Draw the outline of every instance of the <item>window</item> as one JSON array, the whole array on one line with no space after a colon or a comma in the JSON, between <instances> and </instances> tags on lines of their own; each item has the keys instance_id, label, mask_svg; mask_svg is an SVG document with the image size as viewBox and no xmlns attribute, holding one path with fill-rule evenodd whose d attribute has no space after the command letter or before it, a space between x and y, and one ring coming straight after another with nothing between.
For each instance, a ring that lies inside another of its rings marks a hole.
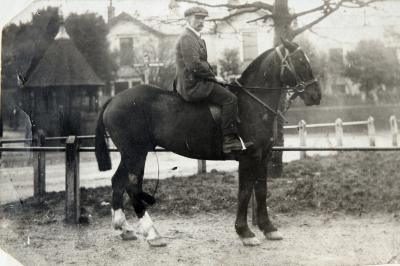
<instances>
[{"instance_id":1,"label":"window","mask_svg":"<svg viewBox=\"0 0 400 266\"><path fill-rule=\"evenodd\" d=\"M132 65L133 63L133 39L131 38L120 38L120 65L123 66L128 65Z\"/></svg>"},{"instance_id":2,"label":"window","mask_svg":"<svg viewBox=\"0 0 400 266\"><path fill-rule=\"evenodd\" d=\"M246 63L247 62L254 60L258 55L257 35L257 32L244 32L242 33L243 41L243 59Z\"/></svg>"}]
</instances>

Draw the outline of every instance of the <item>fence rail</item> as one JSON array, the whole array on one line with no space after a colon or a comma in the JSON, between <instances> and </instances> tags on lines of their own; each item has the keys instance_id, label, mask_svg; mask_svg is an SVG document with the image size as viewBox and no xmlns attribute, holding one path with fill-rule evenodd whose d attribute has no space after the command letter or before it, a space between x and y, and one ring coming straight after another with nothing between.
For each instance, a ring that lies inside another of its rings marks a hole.
<instances>
[{"instance_id":1,"label":"fence rail","mask_svg":"<svg viewBox=\"0 0 400 266\"><path fill-rule=\"evenodd\" d=\"M80 152L94 152L96 148L80 146L80 140L90 140L95 138L95 135L55 137L45 137L43 130L38 130L34 135L32 139L0 139L0 154L3 152L34 152L34 164L33 162L34 174L33 180L34 186L34 196L39 198L45 193L46 173L46 152L65 152L66 158L66 170L65 183L66 187L65 210L66 221L69 223L78 223L80 210L79 201L79 156ZM272 151L300 151L300 158L306 157L306 151L400 151L398 144L398 121L393 114L389 120L392 139L392 147L375 147L375 129L373 117L369 117L366 121L343 122L339 117L334 123L307 124L303 119L296 125L285 126L284 129L298 129L300 147L284 147L276 146L272 147ZM336 147L308 147L306 143L307 137L307 128L321 128L323 127L332 127L335 129L336 141ZM363 147L357 147L343 146L343 126L367 126L369 141L369 146ZM21 147L5 147L1 145L5 144L27 143L32 142L33 146ZM50 141L65 141L65 146L47 147L44 145ZM198 173L206 172L206 161L202 160L198 160ZM170 152L162 148L157 148L153 151L158 152ZM119 151L115 148L110 148L111 152Z\"/></svg>"}]
</instances>

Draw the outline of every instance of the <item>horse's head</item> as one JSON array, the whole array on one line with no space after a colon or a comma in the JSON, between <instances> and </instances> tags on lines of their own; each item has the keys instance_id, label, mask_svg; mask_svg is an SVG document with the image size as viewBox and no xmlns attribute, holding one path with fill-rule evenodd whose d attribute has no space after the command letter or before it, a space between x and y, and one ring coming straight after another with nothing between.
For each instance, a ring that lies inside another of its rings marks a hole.
<instances>
[{"instance_id":1,"label":"horse's head","mask_svg":"<svg viewBox=\"0 0 400 266\"><path fill-rule=\"evenodd\" d=\"M296 44L283 39L282 40L283 45L276 48L276 51L281 60L281 64L280 79L283 86L294 90L294 97L299 96L301 97L307 106L314 105L319 105L321 98L321 89L319 83L314 77L309 59L301 48Z\"/></svg>"}]
</instances>

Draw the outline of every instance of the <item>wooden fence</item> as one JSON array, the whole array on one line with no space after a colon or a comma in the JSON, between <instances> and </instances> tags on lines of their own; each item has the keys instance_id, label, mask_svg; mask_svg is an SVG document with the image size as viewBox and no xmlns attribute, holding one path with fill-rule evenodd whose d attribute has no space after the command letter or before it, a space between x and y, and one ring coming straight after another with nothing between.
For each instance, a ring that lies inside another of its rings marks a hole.
<instances>
[{"instance_id":1,"label":"wooden fence","mask_svg":"<svg viewBox=\"0 0 400 266\"><path fill-rule=\"evenodd\" d=\"M34 174L33 180L34 188L34 197L40 198L45 193L46 175L46 153L53 152L65 152L66 164L65 187L65 214L67 223L78 223L80 214L80 203L79 184L80 180L79 173L79 166L80 162L79 158L80 152L95 152L95 147L86 147L80 146L80 140L94 139L94 135L84 136L52 137L45 137L44 132L40 130L33 135L33 139L0 139L0 152L12 152L29 151L34 152L34 164L33 162ZM375 147L375 131L374 120L371 116L365 121L343 122L339 118L333 123L308 124L303 120L297 124L299 125L285 126L284 129L298 129L299 140L300 146L294 147L282 147L274 146L271 150L278 151L300 151L303 159L306 155L306 151L400 151L400 147L398 147L398 121L395 116L391 116L389 120L392 138L392 147ZM307 147L307 128L320 128L323 127L334 127L336 135L336 147ZM343 126L355 126L368 126L369 147L343 147ZM21 143L32 142L33 146L22 147L4 147L3 144ZM46 142L55 141L65 141L65 146L53 147L46 147ZM202 173L206 172L206 162L198 160L198 172ZM156 148L155 152L168 152L166 149ZM118 151L114 147L110 151Z\"/></svg>"}]
</instances>

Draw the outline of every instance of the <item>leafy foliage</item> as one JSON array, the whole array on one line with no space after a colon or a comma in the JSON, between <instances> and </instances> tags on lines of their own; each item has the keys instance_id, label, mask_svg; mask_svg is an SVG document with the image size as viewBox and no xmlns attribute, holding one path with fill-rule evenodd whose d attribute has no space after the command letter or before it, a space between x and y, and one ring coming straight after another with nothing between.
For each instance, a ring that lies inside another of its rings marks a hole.
<instances>
[{"instance_id":1,"label":"leafy foliage","mask_svg":"<svg viewBox=\"0 0 400 266\"><path fill-rule=\"evenodd\" d=\"M399 82L398 74L400 69L399 66L395 51L385 47L381 41L377 40L369 40L367 41L361 41L354 50L347 53L346 58L348 63L345 70L345 75L351 79L352 81L360 84L360 89L366 92L373 90L382 85L390 87Z\"/></svg>"},{"instance_id":2,"label":"leafy foliage","mask_svg":"<svg viewBox=\"0 0 400 266\"><path fill-rule=\"evenodd\" d=\"M172 85L176 74L175 59L175 48L174 50L175 42L175 38L168 37L164 37L160 43L159 52L158 54L160 63L162 61L164 65L157 70L153 72L150 78L152 83L164 89L168 90L172 89Z\"/></svg>"},{"instance_id":3,"label":"leafy foliage","mask_svg":"<svg viewBox=\"0 0 400 266\"><path fill-rule=\"evenodd\" d=\"M26 80L34 69L53 40L58 31L61 20L58 14L58 8L49 7L46 9L40 10L34 14L31 21L27 23L22 23L18 25L12 24L3 29L2 70L2 78L3 86L9 89L18 87L18 81L16 75L18 74L20 78ZM102 18L95 14L88 13L81 15L71 14L66 20L66 29L74 43L87 60L98 76L107 82L111 79L115 64L112 59L108 50L108 44L106 38L108 31L107 26Z\"/></svg>"},{"instance_id":4,"label":"leafy foliage","mask_svg":"<svg viewBox=\"0 0 400 266\"><path fill-rule=\"evenodd\" d=\"M12 24L3 29L2 38L3 47L2 48L2 83L5 88L13 88L18 87L17 78L17 73L21 78L28 77L39 61L50 44L57 32L59 24L58 9L49 7L47 9L38 11L33 17L31 22L18 25Z\"/></svg>"},{"instance_id":5,"label":"leafy foliage","mask_svg":"<svg viewBox=\"0 0 400 266\"><path fill-rule=\"evenodd\" d=\"M112 74L116 69L116 64L112 59L111 55L108 48L108 43L106 38L108 33L108 28L103 18L93 13L86 13L81 15L75 14L69 15L65 22L66 29L77 47L84 56L95 72L101 79L108 81L113 78Z\"/></svg>"},{"instance_id":6,"label":"leafy foliage","mask_svg":"<svg viewBox=\"0 0 400 266\"><path fill-rule=\"evenodd\" d=\"M225 49L223 53L223 57L219 60L219 62L221 66L221 73L227 73L228 75L233 74L238 74L240 70L239 63L239 57L237 49Z\"/></svg>"}]
</instances>

